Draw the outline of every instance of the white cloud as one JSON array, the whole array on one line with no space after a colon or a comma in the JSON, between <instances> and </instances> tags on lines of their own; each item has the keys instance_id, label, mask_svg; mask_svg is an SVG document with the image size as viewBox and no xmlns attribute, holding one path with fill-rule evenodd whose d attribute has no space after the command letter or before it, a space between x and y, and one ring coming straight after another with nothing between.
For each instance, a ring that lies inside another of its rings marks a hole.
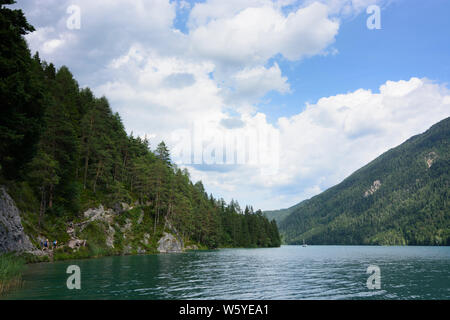
<instances>
[{"instance_id":1,"label":"white cloud","mask_svg":"<svg viewBox=\"0 0 450 320\"><path fill-rule=\"evenodd\" d=\"M280 53L289 60L296 60L322 52L327 46L333 42L339 27L339 22L329 19L327 6L319 3L315 3L285 15L272 4L270 5L265 2L263 6L254 7L250 6L236 13L232 11L220 17L215 16L201 19L203 23L192 29L190 35L194 52L205 57L219 62L241 66L251 64L263 64L270 58Z\"/></svg>"},{"instance_id":2,"label":"white cloud","mask_svg":"<svg viewBox=\"0 0 450 320\"><path fill-rule=\"evenodd\" d=\"M256 102L266 94L271 91L276 91L283 94L291 92L287 77L282 76L282 72L276 62L272 67L268 68L261 66L250 68L245 68L229 76L227 80L227 84L230 89L226 93L226 102L231 105L237 105L241 106L246 104L251 105Z\"/></svg>"},{"instance_id":3,"label":"white cloud","mask_svg":"<svg viewBox=\"0 0 450 320\"><path fill-rule=\"evenodd\" d=\"M280 135L279 171L274 175L263 175L258 167L244 166L230 172L203 172L193 171L193 177L203 178L206 186L211 186L214 193L222 195L228 200L237 195L247 203L253 203L264 209L273 209L287 207L312 196L338 183L350 174L389 149L400 144L410 137L426 130L432 125L450 115L450 91L445 87L424 79L412 78L406 81L388 81L380 87L379 93L374 93L369 90L360 89L349 93L319 99L317 103L308 105L303 112L288 118L279 118L277 129ZM247 124L254 122L258 116L258 126L270 126L263 115L259 114L253 117L243 117L243 121ZM234 185L239 186L232 192L228 192L220 185Z\"/></svg>"},{"instance_id":4,"label":"white cloud","mask_svg":"<svg viewBox=\"0 0 450 320\"><path fill-rule=\"evenodd\" d=\"M189 128L194 121L219 121L225 116L222 112L223 104L219 89L214 81L208 75L215 69L212 63L191 61L178 57L170 57L162 56L152 50L148 50L138 45L133 45L128 53L112 61L107 72L112 80L102 84L93 90L99 95L105 95L113 102L117 110L121 113L127 128L132 128L135 134L154 133L154 143L159 140L167 139L172 131L182 128Z\"/></svg>"},{"instance_id":5,"label":"white cloud","mask_svg":"<svg viewBox=\"0 0 450 320\"><path fill-rule=\"evenodd\" d=\"M154 50L168 52L178 50L181 36L175 33L172 27L176 12L176 4L167 0L139 0L126 2L119 0L100 0L96 1L84 0L70 1L44 1L37 3L28 1L21 4L31 23L37 27L37 31L26 36L32 50L40 52L42 58L51 61L57 66L69 65L83 85L93 86L98 82L97 73L114 59L125 54L135 43L150 44ZM80 7L81 29L67 29L67 21L71 15L65 10L72 5Z\"/></svg>"},{"instance_id":6,"label":"white cloud","mask_svg":"<svg viewBox=\"0 0 450 320\"><path fill-rule=\"evenodd\" d=\"M97 95L106 95L114 109L120 113L128 131L151 138L153 146L162 139L169 140L174 130L189 130L194 122L201 122L208 132L240 130L251 128L276 132L280 137L279 170L276 175L262 174L261 165L247 165L215 170L189 166L193 179L201 178L209 192L227 199L236 198L241 202L267 209L286 207L326 189L383 152L449 115L450 99L447 89L424 79L413 78L406 81L387 81L377 94L365 89L320 99L299 114L279 119L276 126L268 123L266 115L258 111L258 103L270 91L286 94L291 92L291 85L274 58L292 61L315 55L338 54L330 45L334 43L342 17L358 14L374 1L364 0L328 0L303 2L259 0L210 0L190 6L184 1L157 0L124 2L118 0L74 1L81 9L81 30L66 29L67 8L73 1L22 2L37 31L27 37L32 50L39 50L43 58L53 62L58 66L65 64L71 68L82 86L89 84ZM179 11L189 14L186 33L174 28L174 22ZM375 1L381 5L390 1Z\"/></svg>"},{"instance_id":7,"label":"white cloud","mask_svg":"<svg viewBox=\"0 0 450 320\"><path fill-rule=\"evenodd\" d=\"M267 6L272 4L270 0L230 0L226 1L218 0L209 0L202 3L196 3L191 12L189 18L188 25L190 29L195 29L200 26L205 25L214 20L219 19L227 19L231 18L236 15L241 11L247 8L252 7L256 7Z\"/></svg>"},{"instance_id":8,"label":"white cloud","mask_svg":"<svg viewBox=\"0 0 450 320\"><path fill-rule=\"evenodd\" d=\"M52 39L43 43L42 47L44 53L51 53L59 47L63 45L64 44L64 40L60 39Z\"/></svg>"}]
</instances>

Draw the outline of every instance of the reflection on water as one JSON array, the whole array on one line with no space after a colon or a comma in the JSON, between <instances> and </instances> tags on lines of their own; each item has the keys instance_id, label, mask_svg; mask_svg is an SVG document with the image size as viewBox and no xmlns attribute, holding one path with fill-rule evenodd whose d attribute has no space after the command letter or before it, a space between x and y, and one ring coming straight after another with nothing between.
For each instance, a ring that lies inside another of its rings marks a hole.
<instances>
[{"instance_id":1,"label":"reflection on water","mask_svg":"<svg viewBox=\"0 0 450 320\"><path fill-rule=\"evenodd\" d=\"M226 249L211 251L201 251L178 254L110 257L97 259L30 265L24 276L26 283L24 288L14 292L6 298L11 299L450 299L450 247L391 247L357 246L284 246L280 248L260 249ZM66 270L71 263L81 267L81 290L68 290L66 286L67 275ZM367 277L366 270L369 265L378 265L381 270L381 290L369 290L366 286Z\"/></svg>"}]
</instances>

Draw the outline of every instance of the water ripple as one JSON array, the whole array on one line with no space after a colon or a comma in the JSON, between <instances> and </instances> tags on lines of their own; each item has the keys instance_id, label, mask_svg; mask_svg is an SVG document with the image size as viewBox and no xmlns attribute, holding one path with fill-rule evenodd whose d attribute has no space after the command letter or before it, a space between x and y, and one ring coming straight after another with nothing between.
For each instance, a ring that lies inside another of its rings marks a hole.
<instances>
[{"instance_id":1,"label":"water ripple","mask_svg":"<svg viewBox=\"0 0 450 320\"><path fill-rule=\"evenodd\" d=\"M77 261L82 271L82 290L76 292L65 288L66 275L65 270L74 261L49 264L40 264L31 266L24 276L26 286L7 297L11 299L273 299L450 299L450 247L416 247L310 246L306 248L295 246L284 246L280 248L268 249L227 249L212 251L200 251L174 255L158 255L115 257ZM367 277L366 270L369 264L379 265L381 272L381 290L369 290L366 286Z\"/></svg>"}]
</instances>

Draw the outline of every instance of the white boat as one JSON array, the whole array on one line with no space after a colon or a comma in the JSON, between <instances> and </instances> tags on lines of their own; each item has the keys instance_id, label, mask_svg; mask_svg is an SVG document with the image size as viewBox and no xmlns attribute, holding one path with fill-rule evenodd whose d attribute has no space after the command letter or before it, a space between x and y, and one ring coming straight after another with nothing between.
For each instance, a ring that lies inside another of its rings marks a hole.
<instances>
[{"instance_id":1,"label":"white boat","mask_svg":"<svg viewBox=\"0 0 450 320\"><path fill-rule=\"evenodd\" d=\"M307 243L306 245L304 240L303 238L303 243L302 247L307 247Z\"/></svg>"}]
</instances>

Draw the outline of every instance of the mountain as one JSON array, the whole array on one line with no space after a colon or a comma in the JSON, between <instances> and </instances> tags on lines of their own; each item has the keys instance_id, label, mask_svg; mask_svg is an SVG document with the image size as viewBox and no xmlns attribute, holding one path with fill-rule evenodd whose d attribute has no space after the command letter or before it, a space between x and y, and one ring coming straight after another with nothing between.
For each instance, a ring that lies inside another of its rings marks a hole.
<instances>
[{"instance_id":1,"label":"mountain","mask_svg":"<svg viewBox=\"0 0 450 320\"><path fill-rule=\"evenodd\" d=\"M362 244L397 245L450 245L450 190L449 186L450 176L450 118L446 118L433 126L424 133L414 136L402 144L388 151L352 174L339 184L308 200L302 202L288 209L266 213L267 217L276 219L286 244L300 244L304 240L310 244L342 244L353 245Z\"/></svg>"},{"instance_id":2,"label":"mountain","mask_svg":"<svg viewBox=\"0 0 450 320\"><path fill-rule=\"evenodd\" d=\"M278 225L287 217L297 209L301 204L302 203L299 203L295 205L286 209L272 210L268 210L263 212L264 215L270 220L275 220Z\"/></svg>"}]
</instances>

